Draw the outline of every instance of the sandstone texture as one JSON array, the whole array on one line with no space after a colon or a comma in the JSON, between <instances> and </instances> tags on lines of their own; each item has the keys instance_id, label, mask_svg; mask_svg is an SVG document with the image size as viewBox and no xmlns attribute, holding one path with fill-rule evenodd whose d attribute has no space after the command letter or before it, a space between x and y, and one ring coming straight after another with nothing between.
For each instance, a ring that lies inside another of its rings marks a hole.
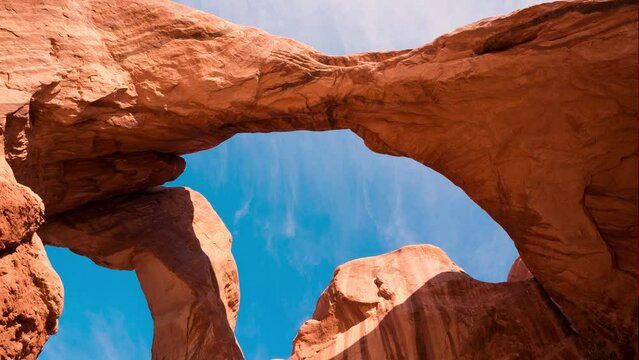
<instances>
[{"instance_id":1,"label":"sandstone texture","mask_svg":"<svg viewBox=\"0 0 639 360\"><path fill-rule=\"evenodd\" d=\"M236 265L231 253L231 235L210 205L202 195L186 188L160 188L127 195L106 201L95 202L50 218L38 231L49 244L67 247L77 253L88 257L98 264L112 269L135 270L147 300L154 322L153 354L156 359L241 359L241 352L233 334L239 303L239 286Z\"/></svg>"},{"instance_id":2,"label":"sandstone texture","mask_svg":"<svg viewBox=\"0 0 639 360\"><path fill-rule=\"evenodd\" d=\"M181 319L182 313L169 311L152 300L158 289L145 269L155 269L184 288L176 291L175 309L208 301L221 302L228 310L225 288L237 286L213 265L179 265L161 257L168 239L186 239L195 247L183 259L198 258L203 235L183 235L198 224L183 219L179 212L188 202L157 200L151 207L161 218L180 218L186 228L172 230L176 235L130 236L145 228L154 231L154 216L139 206L140 222L131 220L118 203L143 204L156 196L145 191L178 176L185 165L179 155L210 148L240 132L349 129L362 137L369 148L380 153L410 157L436 170L458 185L510 234L534 279L488 287L456 274L451 281L479 298L494 290L504 297L523 299L541 314L521 319L555 324L565 318L585 358L637 358L637 340L637 3L625 0L585 0L549 3L468 25L417 49L346 56L328 56L292 40L270 35L258 29L234 25L216 17L166 1L47 0L40 2L3 0L0 9L0 115L5 158L11 169L0 163L2 245L13 250L28 243L41 220L42 208L38 199L13 179L37 192L45 206L45 221L70 236L56 237L54 231L43 229L43 241L71 248L107 266L137 269L154 316ZM234 340L213 330L215 341L208 337L211 315L193 327L202 347L183 343L183 333L173 339L178 349L202 349L218 341L228 345L229 358L240 356ZM218 280L191 273L181 279L181 266L205 266ZM123 223L97 233L90 227L102 224L119 215ZM430 289L420 299L450 299L444 283L435 297ZM482 311L510 311L494 300ZM148 260L131 251L142 240ZM425 301L414 314L434 315ZM519 295L526 290L540 295L544 301ZM537 345L554 348L541 333ZM114 240L123 253L113 258ZM547 302L556 304L553 321ZM166 352L155 342L156 355ZM450 306L471 306L460 300ZM140 270L129 259L138 259ZM211 311L224 314L220 306ZM119 231L117 239L109 231Z\"/></svg>"},{"instance_id":3,"label":"sandstone texture","mask_svg":"<svg viewBox=\"0 0 639 360\"><path fill-rule=\"evenodd\" d=\"M57 331L58 319L62 311L63 293L61 281L51 266L41 241L34 232L43 221L43 206L41 200L28 188L17 183L11 169L5 160L3 143L0 142L0 304L0 359L36 359L49 334L53 334ZM4 118L0 116L0 139L4 131Z\"/></svg>"},{"instance_id":4,"label":"sandstone texture","mask_svg":"<svg viewBox=\"0 0 639 360\"><path fill-rule=\"evenodd\" d=\"M580 359L584 356L576 349L575 338L567 323L555 314L557 310L534 280L513 284L489 284L472 279L453 263L441 249L431 245L416 245L402 248L384 255L351 261L337 268L330 284L321 296L312 319L303 324L294 342L292 359L377 359L382 360L453 359Z\"/></svg>"},{"instance_id":5,"label":"sandstone texture","mask_svg":"<svg viewBox=\"0 0 639 360\"><path fill-rule=\"evenodd\" d=\"M62 311L63 301L63 291L61 282L57 274L52 268L40 239L34 234L30 240L23 243L0 255L0 304L2 308L0 315L0 359L36 359L49 334L57 333L58 319Z\"/></svg>"},{"instance_id":6,"label":"sandstone texture","mask_svg":"<svg viewBox=\"0 0 639 360\"><path fill-rule=\"evenodd\" d=\"M507 282L513 282L527 280L533 278L533 276L521 258L522 257L518 257L512 265L507 278Z\"/></svg>"}]
</instances>

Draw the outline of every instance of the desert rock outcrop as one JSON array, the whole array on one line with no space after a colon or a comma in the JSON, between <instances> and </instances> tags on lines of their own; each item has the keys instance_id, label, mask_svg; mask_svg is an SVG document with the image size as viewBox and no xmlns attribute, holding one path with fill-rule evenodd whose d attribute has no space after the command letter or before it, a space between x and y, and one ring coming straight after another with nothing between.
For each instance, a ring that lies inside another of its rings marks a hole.
<instances>
[{"instance_id":1,"label":"desert rock outcrop","mask_svg":"<svg viewBox=\"0 0 639 360\"><path fill-rule=\"evenodd\" d=\"M2 309L0 320L0 359L36 359L48 336L57 332L58 319L62 311L63 301L63 291L61 282L57 274L52 268L40 239L34 234L30 240L23 242L9 251L0 255L0 302Z\"/></svg>"},{"instance_id":2,"label":"desert rock outcrop","mask_svg":"<svg viewBox=\"0 0 639 360\"><path fill-rule=\"evenodd\" d=\"M47 243L70 248L74 252L88 257L98 264L112 269L135 270L146 297L154 322L153 354L156 359L241 359L241 352L233 334L239 303L239 287L236 265L231 253L231 235L203 196L187 188L160 188L126 195L114 199L91 203L74 210L49 218L39 231Z\"/></svg>"},{"instance_id":3,"label":"desert rock outcrop","mask_svg":"<svg viewBox=\"0 0 639 360\"><path fill-rule=\"evenodd\" d=\"M430 245L413 245L379 256L355 260L338 267L330 284L319 299L313 318L303 324L295 340L292 359L369 359L373 360L464 359L579 359L583 357L576 348L574 335L565 321L556 315L557 310L534 280L513 284L490 284L474 280L453 263L441 249Z\"/></svg>"},{"instance_id":4,"label":"desert rock outcrop","mask_svg":"<svg viewBox=\"0 0 639 360\"><path fill-rule=\"evenodd\" d=\"M4 156L0 156L0 218L0 312L0 359L36 359L49 334L53 334L57 331L58 319L62 310L63 290L59 277L51 267L41 240L34 232L43 220L43 207L39 198L29 189L17 183L10 168L6 162ZM0 155L2 155L3 146L0 142ZM2 121L0 121L0 136L2 133Z\"/></svg>"},{"instance_id":5,"label":"desert rock outcrop","mask_svg":"<svg viewBox=\"0 0 639 360\"><path fill-rule=\"evenodd\" d=\"M47 219L95 201L118 202L114 197L147 189L178 176L184 165L179 155L209 148L240 132L351 129L375 152L410 157L440 172L463 189L509 233L532 274L575 331L585 352L591 357L632 358L637 356L637 46L637 3L630 0L588 0L542 4L504 16L484 20L438 38L433 43L411 50L330 57L298 42L242 26L166 1L48 0L40 3L3 1L0 12L0 106L6 158L18 182L35 190L45 204ZM42 210L36 201L21 210L15 232L34 231L38 223L33 216ZM2 208L10 210L1 221L12 223L13 196L2 192ZM14 234L1 241L14 248L31 238ZM73 247L83 238L57 239L56 245ZM109 248L95 247L93 257L104 258ZM529 280L513 287L533 286Z\"/></svg>"}]
</instances>

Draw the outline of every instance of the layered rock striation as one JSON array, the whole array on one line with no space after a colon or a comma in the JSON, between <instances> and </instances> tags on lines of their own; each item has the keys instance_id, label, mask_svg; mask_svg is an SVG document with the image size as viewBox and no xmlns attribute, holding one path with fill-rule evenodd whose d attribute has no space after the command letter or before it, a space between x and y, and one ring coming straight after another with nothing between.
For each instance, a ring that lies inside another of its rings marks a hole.
<instances>
[{"instance_id":1,"label":"layered rock striation","mask_svg":"<svg viewBox=\"0 0 639 360\"><path fill-rule=\"evenodd\" d=\"M116 217L127 213L118 207L125 200L139 205L155 197L146 191L178 176L185 165L179 155L210 148L239 132L352 129L373 151L412 158L448 177L493 217L513 239L534 279L489 289L513 295L527 287L557 306L554 315L568 321L581 351L590 358L632 358L637 356L637 45L637 3L623 0L584 0L544 4L466 26L413 50L329 57L297 42L239 25L167 1L137 0L121 3L103 0L48 0L40 3L3 1L0 14L0 116L6 164L1 166L0 264L21 246L35 248L32 235L43 219L41 202L24 185L36 192L45 204L45 221L61 227L60 219L84 215L79 209L93 209L62 238L43 228L43 241L69 247L100 261L112 256L114 238L125 253L113 267L135 268L143 284L151 280L132 264L126 249L140 240L130 236L153 223L153 217L141 217L146 223L122 225L119 238L88 232L92 225L107 222L111 205ZM223 289L236 283L207 260L200 262L218 280L180 277L181 267L163 258L162 252L176 250L159 237L142 237L149 257L139 267L157 269L192 295L180 298L176 307L216 300L228 308ZM59 284L46 262L41 262L51 276L45 284L28 280L27 271L9 269L11 286L34 288L32 302L44 304L42 293L60 302ZM194 243L195 251L186 251L179 263L200 263L199 239L183 235L196 225L185 220L176 238ZM208 348L210 323L194 326L203 347L180 343L179 349ZM165 208L150 206L163 216L179 218L172 201L156 200ZM35 327L39 337L27 352L34 355L52 328ZM59 316L59 306L37 314L42 325ZM12 308L0 320L18 317L26 311ZM464 289L487 288L455 278ZM145 286L152 312L156 290ZM229 358L240 356L235 345L229 345ZM165 309L159 304L153 317L163 316ZM227 249L210 256L230 257ZM221 344L236 344L225 335ZM11 342L2 337L1 349ZM29 343L19 336L13 343ZM33 267L26 259L19 266ZM215 314L225 314L216 304Z\"/></svg>"}]
</instances>

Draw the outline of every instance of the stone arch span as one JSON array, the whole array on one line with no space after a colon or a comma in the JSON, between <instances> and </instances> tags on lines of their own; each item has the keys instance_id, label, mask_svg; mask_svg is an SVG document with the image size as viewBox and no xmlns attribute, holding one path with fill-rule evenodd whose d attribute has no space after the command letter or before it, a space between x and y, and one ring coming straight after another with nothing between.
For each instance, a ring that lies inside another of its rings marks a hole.
<instances>
[{"instance_id":1,"label":"stone arch span","mask_svg":"<svg viewBox=\"0 0 639 360\"><path fill-rule=\"evenodd\" d=\"M44 8L11 3L20 18L2 11L2 20L16 36L34 41L1 40L2 46L16 46L21 54L38 54L39 63L25 68L20 59L8 63L7 82L0 88L5 156L17 180L35 191L45 203L46 226L55 226L55 218L94 201L121 201L116 197L147 190L177 176L184 169L180 154L211 148L238 132L351 129L375 152L410 157L442 174L459 186L509 233L533 275L569 322L582 349L592 356L632 357L637 355L636 239L637 193L637 68L637 4L619 0L559 2L535 6L509 15L470 25L413 50L334 57L324 55L300 43L228 22L169 2L135 1L125 6L103 1L60 0ZM52 241L42 230L44 242Z\"/></svg>"}]
</instances>

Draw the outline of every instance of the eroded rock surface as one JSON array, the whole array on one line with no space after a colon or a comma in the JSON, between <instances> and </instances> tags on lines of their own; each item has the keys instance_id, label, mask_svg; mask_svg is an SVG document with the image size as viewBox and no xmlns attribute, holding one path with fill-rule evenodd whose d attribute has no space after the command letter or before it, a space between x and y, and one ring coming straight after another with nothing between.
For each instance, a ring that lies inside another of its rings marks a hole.
<instances>
[{"instance_id":1,"label":"eroded rock surface","mask_svg":"<svg viewBox=\"0 0 639 360\"><path fill-rule=\"evenodd\" d=\"M490 284L474 280L453 263L441 249L431 245L416 245L402 248L387 254L351 261L337 268L330 284L320 297L313 318L303 324L294 342L292 359L368 359L375 360L462 359L583 359L575 343L575 335L536 282L532 280L515 283Z\"/></svg>"},{"instance_id":2,"label":"eroded rock surface","mask_svg":"<svg viewBox=\"0 0 639 360\"><path fill-rule=\"evenodd\" d=\"M508 282L514 282L526 280L533 278L533 276L521 258L522 257L518 257L514 262L509 272L507 279Z\"/></svg>"},{"instance_id":3,"label":"eroded rock surface","mask_svg":"<svg viewBox=\"0 0 639 360\"><path fill-rule=\"evenodd\" d=\"M17 183L12 171L5 160L3 143L0 142L0 315L0 359L36 359L49 334L53 334L57 331L58 319L62 310L63 290L59 277L52 268L41 241L34 232L43 221L44 212L42 202L30 189ZM4 114L0 113L0 140L5 132L5 121Z\"/></svg>"},{"instance_id":4,"label":"eroded rock surface","mask_svg":"<svg viewBox=\"0 0 639 360\"><path fill-rule=\"evenodd\" d=\"M154 322L153 359L242 359L242 354L233 334L239 305L239 286L236 266L231 253L231 235L210 205L202 195L187 188L159 188L150 191L135 193L104 201L92 203L71 211L49 218L39 231L47 243L70 248L74 252L88 257L98 264L112 269L135 270L146 297Z\"/></svg>"},{"instance_id":5,"label":"eroded rock surface","mask_svg":"<svg viewBox=\"0 0 639 360\"><path fill-rule=\"evenodd\" d=\"M13 248L0 254L0 304L2 308L0 315L0 359L36 359L49 335L57 333L58 327L58 319L61 314L63 305L63 291L61 282L57 274L52 268L40 239L34 234L30 241L26 241Z\"/></svg>"},{"instance_id":6,"label":"eroded rock surface","mask_svg":"<svg viewBox=\"0 0 639 360\"><path fill-rule=\"evenodd\" d=\"M184 166L178 155L209 148L240 132L351 129L374 151L413 158L451 179L508 231L532 274L573 325L590 357L632 358L637 356L637 103L637 3L630 0L586 0L545 4L470 25L414 50L330 57L300 43L241 26L167 1L135 0L127 2L64 0L48 0L40 3L4 1L0 10L0 116L7 117L4 132L6 156L19 182L33 188L43 199L48 217L86 204L158 185L178 176Z\"/></svg>"}]
</instances>

